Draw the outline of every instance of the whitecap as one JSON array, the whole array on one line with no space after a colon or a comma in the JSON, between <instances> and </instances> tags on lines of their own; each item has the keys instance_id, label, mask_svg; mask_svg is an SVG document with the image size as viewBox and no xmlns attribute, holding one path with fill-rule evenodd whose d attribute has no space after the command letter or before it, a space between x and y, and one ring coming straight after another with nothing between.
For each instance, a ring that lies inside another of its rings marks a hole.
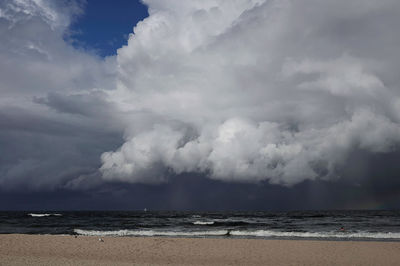
<instances>
[{"instance_id":1,"label":"whitecap","mask_svg":"<svg viewBox=\"0 0 400 266\"><path fill-rule=\"evenodd\" d=\"M204 236L224 236L228 235L242 237L258 237L267 238L274 237L281 238L279 237L288 238L309 238L330 239L334 238L343 239L400 239L400 233L386 232L338 232L334 231L328 232L303 232L283 231L261 230L250 231L248 230L218 230L196 231L170 231L148 230L116 230L108 231L92 230L74 229L75 234L90 236L168 236L172 237L177 236L195 237Z\"/></svg>"},{"instance_id":2,"label":"whitecap","mask_svg":"<svg viewBox=\"0 0 400 266\"><path fill-rule=\"evenodd\" d=\"M400 233L384 232L367 232L363 231L357 232L339 232L335 231L327 232L302 232L284 231L258 230L254 231L238 230L233 230L229 233L234 236L264 237L272 237L309 238L339 238L343 239L347 238L362 239L400 239Z\"/></svg>"},{"instance_id":3,"label":"whitecap","mask_svg":"<svg viewBox=\"0 0 400 266\"><path fill-rule=\"evenodd\" d=\"M32 217L42 217L57 216L62 216L62 214L54 213L29 213L28 215Z\"/></svg>"},{"instance_id":4,"label":"whitecap","mask_svg":"<svg viewBox=\"0 0 400 266\"><path fill-rule=\"evenodd\" d=\"M201 231L168 231L146 230L118 230L108 231L90 230L74 229L74 232L80 235L93 236L186 236L190 237L201 236L222 236L227 234L228 232L227 230L223 230Z\"/></svg>"},{"instance_id":5,"label":"whitecap","mask_svg":"<svg viewBox=\"0 0 400 266\"><path fill-rule=\"evenodd\" d=\"M192 223L195 225L211 225L215 223L214 221L196 221Z\"/></svg>"}]
</instances>

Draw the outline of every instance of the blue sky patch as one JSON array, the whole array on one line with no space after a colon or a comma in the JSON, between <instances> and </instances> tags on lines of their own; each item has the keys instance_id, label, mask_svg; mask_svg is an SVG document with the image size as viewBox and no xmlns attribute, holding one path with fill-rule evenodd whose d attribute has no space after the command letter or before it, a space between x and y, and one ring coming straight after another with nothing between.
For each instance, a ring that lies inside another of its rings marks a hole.
<instances>
[{"instance_id":1,"label":"blue sky patch","mask_svg":"<svg viewBox=\"0 0 400 266\"><path fill-rule=\"evenodd\" d=\"M147 7L137 0L116 0L112 1L108 0L87 0L84 13L71 27L72 34L70 38L74 46L77 47L95 51L99 55L103 57L116 54L117 49L126 44L129 33L133 33L133 27L140 21L148 16Z\"/></svg>"}]
</instances>

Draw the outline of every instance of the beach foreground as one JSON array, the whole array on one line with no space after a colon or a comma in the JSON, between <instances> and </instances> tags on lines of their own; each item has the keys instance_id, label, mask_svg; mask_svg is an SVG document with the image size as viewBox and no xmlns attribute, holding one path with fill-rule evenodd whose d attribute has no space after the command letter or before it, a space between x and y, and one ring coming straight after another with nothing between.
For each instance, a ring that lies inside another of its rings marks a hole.
<instances>
[{"instance_id":1,"label":"beach foreground","mask_svg":"<svg viewBox=\"0 0 400 266\"><path fill-rule=\"evenodd\" d=\"M227 239L150 238L130 237L103 237L104 242L100 242L98 237L54 235L25 235L11 234L9 235L0 235L0 265L154 265L163 265L167 264L180 265L398 265L400 258L400 242L371 242L286 240Z\"/></svg>"}]
</instances>

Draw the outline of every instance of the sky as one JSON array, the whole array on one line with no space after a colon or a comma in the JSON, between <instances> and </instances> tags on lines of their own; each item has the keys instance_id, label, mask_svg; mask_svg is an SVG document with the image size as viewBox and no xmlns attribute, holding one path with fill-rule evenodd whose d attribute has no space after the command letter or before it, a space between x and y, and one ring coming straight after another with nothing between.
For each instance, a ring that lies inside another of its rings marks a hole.
<instances>
[{"instance_id":1,"label":"sky","mask_svg":"<svg viewBox=\"0 0 400 266\"><path fill-rule=\"evenodd\" d=\"M90 0L83 3L84 13L79 18L72 22L69 28L69 33L66 37L66 40L70 41L75 48L82 48L87 50L91 50L95 53L103 57L116 55L117 49L126 44L130 33L132 33L134 26L140 21L147 17L148 14L146 6L139 1L125 1L121 0L117 1L101 0Z\"/></svg>"},{"instance_id":2,"label":"sky","mask_svg":"<svg viewBox=\"0 0 400 266\"><path fill-rule=\"evenodd\" d=\"M0 0L0 210L74 210L78 209L113 210L157 209L170 210L283 210L306 209L398 209L400 205L400 105L399 48L400 3L395 0L344 0L328 1L306 0L199 0L189 1L167 0L120 1L44 0Z\"/></svg>"}]
</instances>

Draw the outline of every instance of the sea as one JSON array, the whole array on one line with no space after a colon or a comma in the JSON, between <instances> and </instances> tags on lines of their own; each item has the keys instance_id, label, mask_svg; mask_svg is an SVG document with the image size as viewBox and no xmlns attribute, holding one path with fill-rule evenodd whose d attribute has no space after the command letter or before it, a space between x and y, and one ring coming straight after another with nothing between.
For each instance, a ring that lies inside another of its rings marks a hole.
<instances>
[{"instance_id":1,"label":"sea","mask_svg":"<svg viewBox=\"0 0 400 266\"><path fill-rule=\"evenodd\" d=\"M342 211L300 211L278 212L243 212L239 211L219 212L165 211L63 211L55 212L33 211L6 211L0 212L0 234L13 234L80 235L91 236L154 237L230 238L279 239L336 240L345 241L400 241L400 211Z\"/></svg>"}]
</instances>

